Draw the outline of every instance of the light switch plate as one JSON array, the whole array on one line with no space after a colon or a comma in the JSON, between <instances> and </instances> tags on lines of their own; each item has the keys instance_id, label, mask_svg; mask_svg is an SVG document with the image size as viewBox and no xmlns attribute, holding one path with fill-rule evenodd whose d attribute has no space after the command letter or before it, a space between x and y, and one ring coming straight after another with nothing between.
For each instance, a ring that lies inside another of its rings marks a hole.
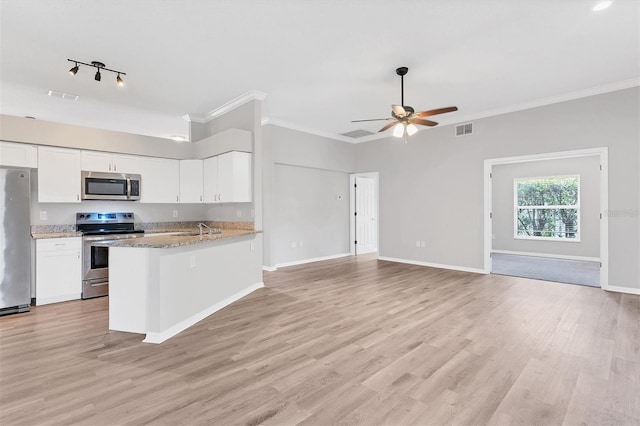
<instances>
[{"instance_id":1,"label":"light switch plate","mask_svg":"<svg viewBox=\"0 0 640 426\"><path fill-rule=\"evenodd\" d=\"M48 218L47 211L40 211L39 216L40 214L40 220L48 220Z\"/></svg>"}]
</instances>

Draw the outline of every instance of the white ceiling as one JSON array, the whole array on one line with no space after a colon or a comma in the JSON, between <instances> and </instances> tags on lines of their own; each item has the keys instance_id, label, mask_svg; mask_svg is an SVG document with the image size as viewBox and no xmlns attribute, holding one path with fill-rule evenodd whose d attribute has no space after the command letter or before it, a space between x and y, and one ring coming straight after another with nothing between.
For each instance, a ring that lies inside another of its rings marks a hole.
<instances>
[{"instance_id":1,"label":"white ceiling","mask_svg":"<svg viewBox=\"0 0 640 426\"><path fill-rule=\"evenodd\" d=\"M591 9L599 0L255 0L251 1L159 0L1 0L0 113L162 137L188 133L184 114L202 115L251 90L265 91L264 117L333 134L364 128L374 132L386 123L350 123L355 119L388 117L391 104L400 102L400 82L394 71L399 66L410 67L405 80L405 104L420 110L456 105L460 111L437 117L444 124L562 99L639 85L640 73L640 0L615 0L610 8L597 13ZM77 76L69 76L67 58L88 62L95 60L127 73L124 87L115 86L115 75L104 72L100 84L92 79L96 69L81 66ZM50 89L79 95L79 100L73 101L46 96Z\"/></svg>"}]
</instances>

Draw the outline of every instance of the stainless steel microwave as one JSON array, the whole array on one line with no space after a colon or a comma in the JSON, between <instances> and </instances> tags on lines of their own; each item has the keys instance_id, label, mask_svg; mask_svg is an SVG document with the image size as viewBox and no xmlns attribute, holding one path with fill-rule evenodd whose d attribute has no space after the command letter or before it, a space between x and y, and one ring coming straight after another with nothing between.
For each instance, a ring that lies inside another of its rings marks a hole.
<instances>
[{"instance_id":1,"label":"stainless steel microwave","mask_svg":"<svg viewBox=\"0 0 640 426\"><path fill-rule=\"evenodd\" d=\"M134 201L140 199L141 179L141 175L137 174L119 173L111 173L87 171L81 171L82 195L82 200L117 200Z\"/></svg>"}]
</instances>

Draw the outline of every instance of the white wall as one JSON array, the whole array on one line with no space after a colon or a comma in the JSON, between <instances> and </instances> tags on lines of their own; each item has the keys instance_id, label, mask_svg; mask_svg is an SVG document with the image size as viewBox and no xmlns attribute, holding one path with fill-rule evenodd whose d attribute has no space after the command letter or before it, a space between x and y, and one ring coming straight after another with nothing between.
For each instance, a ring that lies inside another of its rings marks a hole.
<instances>
[{"instance_id":1,"label":"white wall","mask_svg":"<svg viewBox=\"0 0 640 426\"><path fill-rule=\"evenodd\" d=\"M264 265L272 267L278 264L320 257L349 253L348 200L348 174L353 172L355 164L355 145L273 125L265 125L263 129L264 148L263 165L264 227ZM292 241L303 241L303 247L291 248ZM344 197L339 201L335 199L340 192ZM318 233L320 226L328 232Z\"/></svg>"},{"instance_id":2,"label":"white wall","mask_svg":"<svg viewBox=\"0 0 640 426\"><path fill-rule=\"evenodd\" d=\"M453 125L422 130L409 139L408 145L392 138L357 145L357 171L380 171L380 255L384 256L470 268L483 269L483 161L487 159L600 147L609 147L609 285L640 290L640 272L638 268L640 253L639 192L640 88L628 89L522 111L476 120L473 135L455 138ZM421 249L415 247L415 240L428 240L428 247Z\"/></svg>"},{"instance_id":3,"label":"white wall","mask_svg":"<svg viewBox=\"0 0 640 426\"><path fill-rule=\"evenodd\" d=\"M588 257L598 258L600 249L600 162L598 156L591 156L499 165L493 166L492 189L492 214L493 249L510 251ZM521 178L552 176L580 175L580 241L547 241L518 239L514 238L514 179Z\"/></svg>"},{"instance_id":4,"label":"white wall","mask_svg":"<svg viewBox=\"0 0 640 426\"><path fill-rule=\"evenodd\" d=\"M276 236L274 243L274 261L275 265L295 261L349 253L349 213L348 196L349 174L342 172L279 164L274 166L274 209L271 229L272 235Z\"/></svg>"}]
</instances>

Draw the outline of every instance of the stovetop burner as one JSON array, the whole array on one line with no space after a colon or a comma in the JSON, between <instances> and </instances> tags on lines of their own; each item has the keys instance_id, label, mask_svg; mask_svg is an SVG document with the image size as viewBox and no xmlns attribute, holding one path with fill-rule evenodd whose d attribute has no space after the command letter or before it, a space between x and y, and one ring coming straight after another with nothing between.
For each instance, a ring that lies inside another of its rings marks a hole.
<instances>
[{"instance_id":1,"label":"stovetop burner","mask_svg":"<svg viewBox=\"0 0 640 426\"><path fill-rule=\"evenodd\" d=\"M111 213L76 213L76 230L86 235L120 234L139 233L144 233L144 230L135 229L134 220L134 213L128 212L115 212Z\"/></svg>"}]
</instances>

